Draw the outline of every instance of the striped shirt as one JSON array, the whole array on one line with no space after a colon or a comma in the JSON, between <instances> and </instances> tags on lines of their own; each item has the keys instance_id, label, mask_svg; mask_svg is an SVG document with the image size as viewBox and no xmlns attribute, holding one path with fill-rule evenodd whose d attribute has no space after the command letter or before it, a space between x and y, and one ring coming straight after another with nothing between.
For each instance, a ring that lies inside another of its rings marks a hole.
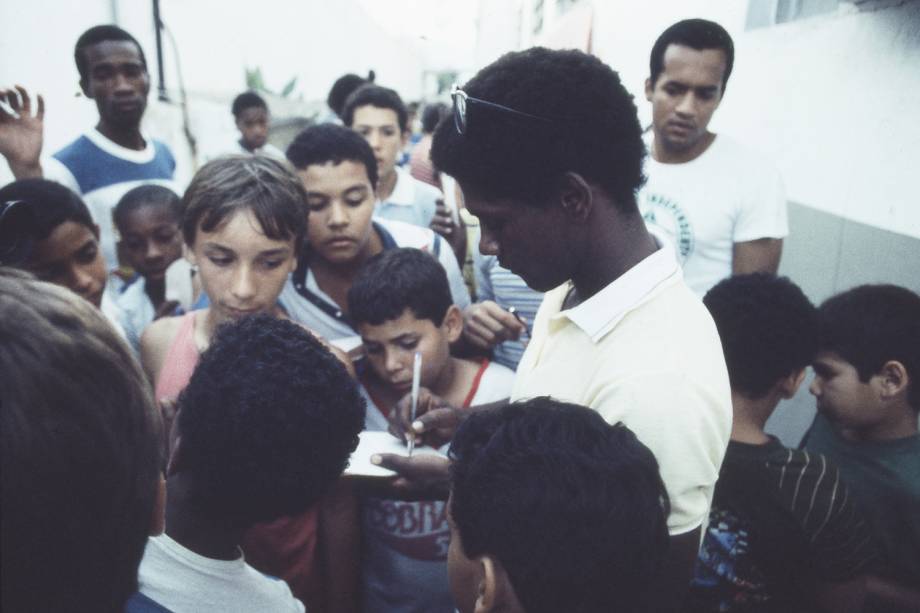
<instances>
[{"instance_id":1,"label":"striped shirt","mask_svg":"<svg viewBox=\"0 0 920 613\"><path fill-rule=\"evenodd\" d=\"M523 317L528 325L528 332L532 331L532 326L544 295L528 287L523 279L498 264L497 257L482 255L476 247L478 243L478 236L472 247L477 293L477 302L489 300L493 301L503 308L515 307L517 313ZM523 341L529 340L529 334L523 334L518 341L508 340L494 347L493 357L496 362L516 371L524 351L525 346Z\"/></svg>"},{"instance_id":2,"label":"striped shirt","mask_svg":"<svg viewBox=\"0 0 920 613\"><path fill-rule=\"evenodd\" d=\"M860 515L838 470L821 455L784 447L775 438L765 445L755 445L731 441L717 481L709 523L700 552L691 592L692 611L733 611L759 607L765 610L795 611L808 607L816 582L844 582L868 570L876 561L875 545L868 526Z\"/></svg>"}]
</instances>

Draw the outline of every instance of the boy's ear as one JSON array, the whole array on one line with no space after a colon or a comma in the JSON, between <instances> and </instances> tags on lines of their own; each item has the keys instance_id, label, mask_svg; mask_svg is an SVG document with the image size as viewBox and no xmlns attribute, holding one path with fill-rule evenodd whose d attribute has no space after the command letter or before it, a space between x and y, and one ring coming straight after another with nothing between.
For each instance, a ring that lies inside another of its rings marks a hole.
<instances>
[{"instance_id":1,"label":"boy's ear","mask_svg":"<svg viewBox=\"0 0 920 613\"><path fill-rule=\"evenodd\" d=\"M100 236L100 229L98 224L93 224L92 229L94 235L97 241L99 240Z\"/></svg>"},{"instance_id":2,"label":"boy's ear","mask_svg":"<svg viewBox=\"0 0 920 613\"><path fill-rule=\"evenodd\" d=\"M446 313L441 327L447 337L448 342L452 344L459 339L463 329L463 315L459 308L455 305L451 305L448 309Z\"/></svg>"},{"instance_id":3,"label":"boy's ear","mask_svg":"<svg viewBox=\"0 0 920 613\"><path fill-rule=\"evenodd\" d=\"M651 102L652 100L654 88L650 77L645 80L645 96L647 101Z\"/></svg>"},{"instance_id":4,"label":"boy's ear","mask_svg":"<svg viewBox=\"0 0 920 613\"><path fill-rule=\"evenodd\" d=\"M165 527L166 486L165 476L160 472L157 481L155 499L148 532L149 536L157 536L163 534Z\"/></svg>"},{"instance_id":5,"label":"boy's ear","mask_svg":"<svg viewBox=\"0 0 920 613\"><path fill-rule=\"evenodd\" d=\"M806 368L802 368L801 370L791 373L786 377L780 381L780 387L782 398L787 399L792 398L796 393L804 380L806 372Z\"/></svg>"},{"instance_id":6,"label":"boy's ear","mask_svg":"<svg viewBox=\"0 0 920 613\"><path fill-rule=\"evenodd\" d=\"M578 223L584 223L588 221L593 205L593 189L580 174L570 171L563 174L560 178L557 185L557 196L565 216Z\"/></svg>"},{"instance_id":7,"label":"boy's ear","mask_svg":"<svg viewBox=\"0 0 920 613\"><path fill-rule=\"evenodd\" d=\"M82 78L79 82L80 88L84 96L90 99L94 98L93 97L88 89L88 82Z\"/></svg>"},{"instance_id":8,"label":"boy's ear","mask_svg":"<svg viewBox=\"0 0 920 613\"><path fill-rule=\"evenodd\" d=\"M879 373L876 377L879 385L882 398L887 400L899 395L906 391L910 382L908 373L905 367L901 362L894 360L886 362Z\"/></svg>"},{"instance_id":9,"label":"boy's ear","mask_svg":"<svg viewBox=\"0 0 920 613\"><path fill-rule=\"evenodd\" d=\"M481 579L479 584L477 597L474 608L474 613L488 613L496 611L523 611L521 607L506 571L499 561L490 556L486 555L478 559L481 566Z\"/></svg>"}]
</instances>

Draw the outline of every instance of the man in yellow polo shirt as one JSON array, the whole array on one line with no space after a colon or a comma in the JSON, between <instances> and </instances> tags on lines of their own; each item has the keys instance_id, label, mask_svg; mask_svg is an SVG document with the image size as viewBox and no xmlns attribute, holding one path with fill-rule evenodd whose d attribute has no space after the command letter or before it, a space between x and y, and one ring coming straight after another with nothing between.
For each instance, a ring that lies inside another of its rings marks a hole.
<instances>
[{"instance_id":1,"label":"man in yellow polo shirt","mask_svg":"<svg viewBox=\"0 0 920 613\"><path fill-rule=\"evenodd\" d=\"M648 234L634 196L641 184L645 150L634 103L614 71L592 55L536 48L502 57L454 92L454 121L441 123L435 134L431 156L436 166L457 179L470 212L479 218L482 234L479 249L525 280L532 289L548 292L534 322L532 337L518 370L511 400L547 395L595 409L611 423L624 422L655 455L670 499L668 527L671 538L669 560L654 611L675 609L689 581L730 431L732 410L729 384L720 342L710 314L685 284L674 254L661 246ZM416 478L423 462L384 457L382 463L398 467L405 477ZM456 420L463 416L442 407L420 425L447 411ZM441 404L427 397L423 409Z\"/></svg>"}]
</instances>

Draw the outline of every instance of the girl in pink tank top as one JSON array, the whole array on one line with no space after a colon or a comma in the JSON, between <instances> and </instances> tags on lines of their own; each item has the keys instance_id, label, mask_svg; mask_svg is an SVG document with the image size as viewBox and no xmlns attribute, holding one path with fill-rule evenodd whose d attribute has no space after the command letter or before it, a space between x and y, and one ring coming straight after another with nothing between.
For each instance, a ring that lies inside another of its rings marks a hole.
<instances>
[{"instance_id":1,"label":"girl in pink tank top","mask_svg":"<svg viewBox=\"0 0 920 613\"><path fill-rule=\"evenodd\" d=\"M141 340L143 366L153 380L157 399L165 405L173 403L187 385L199 361L200 352L205 351L219 324L260 312L279 312L277 299L295 266L300 246L305 242L307 214L306 194L299 180L280 164L263 156L249 157L216 160L202 167L183 198L182 230L189 260L198 269L203 290L212 305L206 309L152 322ZM349 571L318 568L316 556L318 536L318 509L314 508L300 516L283 518L256 527L247 533L244 545L247 561L266 573L284 578L296 596L305 602L308 609L315 603L324 601L322 576L338 576ZM342 531L357 530L357 526L342 526ZM342 582L357 582L347 577Z\"/></svg>"}]
</instances>

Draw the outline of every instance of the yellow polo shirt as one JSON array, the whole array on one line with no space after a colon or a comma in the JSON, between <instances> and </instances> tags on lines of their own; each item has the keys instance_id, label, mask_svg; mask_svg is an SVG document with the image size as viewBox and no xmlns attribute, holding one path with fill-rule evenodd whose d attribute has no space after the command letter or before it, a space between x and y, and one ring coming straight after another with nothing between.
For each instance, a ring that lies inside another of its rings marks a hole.
<instances>
[{"instance_id":1,"label":"yellow polo shirt","mask_svg":"<svg viewBox=\"0 0 920 613\"><path fill-rule=\"evenodd\" d=\"M689 532L705 523L719 470L729 440L732 415L730 387L721 345L713 320L699 298L688 289L672 251L662 247L592 297L571 309L561 310L572 284L567 283L547 293L536 317L531 340L519 366L512 394L512 401L546 395L595 409L610 423L624 422L655 455L670 498L669 532L673 535Z\"/></svg>"}]
</instances>

